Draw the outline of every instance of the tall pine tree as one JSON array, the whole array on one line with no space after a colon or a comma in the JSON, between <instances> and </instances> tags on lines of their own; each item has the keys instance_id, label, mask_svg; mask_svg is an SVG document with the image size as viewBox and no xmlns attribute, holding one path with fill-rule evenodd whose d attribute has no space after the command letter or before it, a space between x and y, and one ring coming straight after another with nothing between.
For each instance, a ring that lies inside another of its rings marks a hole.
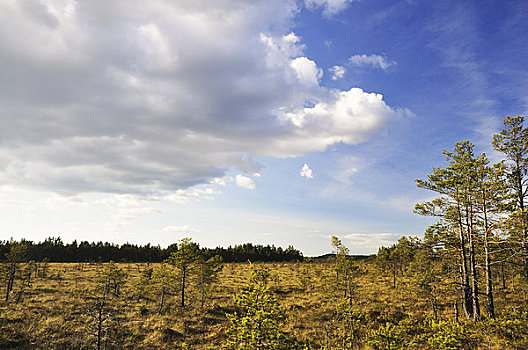
<instances>
[{"instance_id":1,"label":"tall pine tree","mask_svg":"<svg viewBox=\"0 0 528 350\"><path fill-rule=\"evenodd\" d=\"M513 219L518 218L520 222L518 236L522 252L524 269L524 275L528 280L528 210L527 205L528 185L528 129L524 127L524 117L518 115L515 117L510 117L506 116L503 123L505 128L495 135L492 143L495 149L505 155L507 159L507 172L508 186L515 199L513 203L512 214ZM517 232L511 232L515 235Z\"/></svg>"}]
</instances>

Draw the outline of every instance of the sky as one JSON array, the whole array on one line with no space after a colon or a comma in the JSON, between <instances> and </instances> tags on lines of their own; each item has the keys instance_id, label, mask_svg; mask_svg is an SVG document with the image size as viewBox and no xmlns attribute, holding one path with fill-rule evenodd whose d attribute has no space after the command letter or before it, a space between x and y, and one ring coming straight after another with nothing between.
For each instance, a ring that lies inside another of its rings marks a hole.
<instances>
[{"instance_id":1,"label":"sky","mask_svg":"<svg viewBox=\"0 0 528 350\"><path fill-rule=\"evenodd\" d=\"M416 203L434 198L434 194L416 187L414 179L427 177L433 167L446 166L442 149L453 149L456 142L468 139L495 161L501 158L489 146L505 115L528 114L528 1L318 0L157 0L141 1L3 0L0 4L0 239L21 238L37 241L59 236L66 242L87 240L167 246L186 236L205 247L226 246L248 242L298 248L308 257L331 252L330 236L337 235L353 254L370 254L406 235L420 236L434 220L418 216L411 211Z\"/></svg>"}]
</instances>

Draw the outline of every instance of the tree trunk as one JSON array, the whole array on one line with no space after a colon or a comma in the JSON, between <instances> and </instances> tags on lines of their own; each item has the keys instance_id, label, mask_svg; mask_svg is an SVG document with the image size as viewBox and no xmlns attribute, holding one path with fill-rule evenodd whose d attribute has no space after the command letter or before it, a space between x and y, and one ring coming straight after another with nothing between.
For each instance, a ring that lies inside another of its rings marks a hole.
<instances>
[{"instance_id":1,"label":"tree trunk","mask_svg":"<svg viewBox=\"0 0 528 350\"><path fill-rule=\"evenodd\" d=\"M397 288L396 287L396 264L393 262L393 289Z\"/></svg>"},{"instance_id":2,"label":"tree trunk","mask_svg":"<svg viewBox=\"0 0 528 350\"><path fill-rule=\"evenodd\" d=\"M8 302L10 293L13 287L15 277L16 273L16 263L11 263L9 267L8 281L6 289L5 301L6 303Z\"/></svg>"},{"instance_id":3,"label":"tree trunk","mask_svg":"<svg viewBox=\"0 0 528 350\"><path fill-rule=\"evenodd\" d=\"M502 287L504 291L506 288L506 280L504 268L504 261L502 261L501 264L501 271Z\"/></svg>"},{"instance_id":4,"label":"tree trunk","mask_svg":"<svg viewBox=\"0 0 528 350\"><path fill-rule=\"evenodd\" d=\"M517 186L517 195L521 212L522 230L522 239L521 244L522 248L522 252L524 259L524 274L526 279L528 279L528 246L527 242L528 236L528 219L525 210L524 199L524 195L521 172L521 168L519 159L514 160L516 164Z\"/></svg>"},{"instance_id":5,"label":"tree trunk","mask_svg":"<svg viewBox=\"0 0 528 350\"><path fill-rule=\"evenodd\" d=\"M491 228L489 224L487 212L488 212L487 193L485 188L483 184L482 191L482 207L484 230L484 240L485 260L486 282L487 309L488 317L491 318L495 318L495 311L494 307L492 278L491 263L491 256L489 244L489 236L491 232Z\"/></svg>"},{"instance_id":6,"label":"tree trunk","mask_svg":"<svg viewBox=\"0 0 528 350\"><path fill-rule=\"evenodd\" d=\"M462 290L463 307L466 315L469 318L473 316L473 306L471 300L471 289L469 283L469 277L467 265L467 258L465 236L462 221L461 209L460 208L460 203L457 203L458 218L459 230L460 250L461 258L461 282L463 287Z\"/></svg>"},{"instance_id":7,"label":"tree trunk","mask_svg":"<svg viewBox=\"0 0 528 350\"><path fill-rule=\"evenodd\" d=\"M469 235L470 245L470 264L472 280L472 291L473 313L473 319L475 320L479 318L480 316L479 293L478 284L478 273L476 267L476 263L474 243L473 236L472 234Z\"/></svg>"},{"instance_id":8,"label":"tree trunk","mask_svg":"<svg viewBox=\"0 0 528 350\"><path fill-rule=\"evenodd\" d=\"M483 207L484 227L485 233L484 240L485 256L486 278L486 284L487 306L487 311L489 318L495 318L495 313L493 295L492 275L491 266L491 260L489 244L489 239L490 229L488 221L487 212L486 194L487 193L483 192L482 201Z\"/></svg>"},{"instance_id":9,"label":"tree trunk","mask_svg":"<svg viewBox=\"0 0 528 350\"><path fill-rule=\"evenodd\" d=\"M431 300L433 312L434 318L436 321L438 318L438 312L436 294L436 288L434 285L432 288Z\"/></svg>"},{"instance_id":10,"label":"tree trunk","mask_svg":"<svg viewBox=\"0 0 528 350\"><path fill-rule=\"evenodd\" d=\"M106 299L109 288L109 284L106 281L103 292L103 296L98 309L97 322L97 350L101 350L102 341L103 337L104 309L106 304Z\"/></svg>"},{"instance_id":11,"label":"tree trunk","mask_svg":"<svg viewBox=\"0 0 528 350\"><path fill-rule=\"evenodd\" d=\"M182 271L181 291L181 307L184 308L185 306L185 292L186 274L186 268L187 267L183 266Z\"/></svg>"},{"instance_id":12,"label":"tree trunk","mask_svg":"<svg viewBox=\"0 0 528 350\"><path fill-rule=\"evenodd\" d=\"M479 294L478 285L478 273L476 267L476 262L475 249L474 238L473 205L473 200L471 194L468 195L466 206L466 220L468 240L469 250L469 258L471 278L471 296L473 312L472 316L474 320L477 320L480 316ZM468 184L470 181L468 178ZM468 193L470 190L468 188Z\"/></svg>"},{"instance_id":13,"label":"tree trunk","mask_svg":"<svg viewBox=\"0 0 528 350\"><path fill-rule=\"evenodd\" d=\"M491 261L488 241L486 236L485 241L485 260L486 268L486 284L487 306L487 310L489 318L494 318L495 314L493 294L492 277L491 265Z\"/></svg>"},{"instance_id":14,"label":"tree trunk","mask_svg":"<svg viewBox=\"0 0 528 350\"><path fill-rule=\"evenodd\" d=\"M203 311L205 303L206 293L206 288L204 278L202 272L199 283L199 284L201 295L201 311Z\"/></svg>"},{"instance_id":15,"label":"tree trunk","mask_svg":"<svg viewBox=\"0 0 528 350\"><path fill-rule=\"evenodd\" d=\"M161 313L164 305L165 295L165 288L162 284L161 289L160 304L158 313Z\"/></svg>"}]
</instances>

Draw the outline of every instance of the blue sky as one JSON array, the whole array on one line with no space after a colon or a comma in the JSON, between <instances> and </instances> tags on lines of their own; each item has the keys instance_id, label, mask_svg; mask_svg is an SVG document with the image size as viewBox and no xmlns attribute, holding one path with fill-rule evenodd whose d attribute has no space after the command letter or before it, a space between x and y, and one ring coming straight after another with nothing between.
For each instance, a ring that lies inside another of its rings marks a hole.
<instances>
[{"instance_id":1,"label":"blue sky","mask_svg":"<svg viewBox=\"0 0 528 350\"><path fill-rule=\"evenodd\" d=\"M0 211L2 215L0 237L38 240L59 235L66 241L76 240L169 244L187 236L208 247L249 242L298 247L308 256L330 252L330 235L338 235L353 253L375 253L380 245L390 245L403 235L421 235L432 220L412 214L414 204L434 196L416 187L413 180L427 176L433 166L444 166L443 149L452 149L455 142L469 139L492 159L500 159L489 146L505 115L526 115L528 107L528 22L528 4L523 1L383 1L379 0L231 1L68 1L7 1L0 3Z\"/></svg>"}]
</instances>

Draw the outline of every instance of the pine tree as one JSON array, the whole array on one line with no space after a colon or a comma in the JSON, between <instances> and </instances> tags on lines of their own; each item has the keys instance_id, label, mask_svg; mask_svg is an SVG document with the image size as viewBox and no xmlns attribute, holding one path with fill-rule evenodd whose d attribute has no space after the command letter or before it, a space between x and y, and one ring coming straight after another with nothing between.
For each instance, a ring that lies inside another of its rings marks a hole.
<instances>
[{"instance_id":1,"label":"pine tree","mask_svg":"<svg viewBox=\"0 0 528 350\"><path fill-rule=\"evenodd\" d=\"M415 212L419 214L441 217L449 226L452 233L458 231L461 268L461 282L464 309L468 317L478 318L480 313L478 281L476 258L477 214L475 197L477 188L477 165L473 150L473 145L469 141L457 142L453 152L445 151L446 159L450 164L447 168L433 168L433 174L428 175L428 180L416 180L418 186L438 193L442 196L431 201L415 205Z\"/></svg>"},{"instance_id":2,"label":"pine tree","mask_svg":"<svg viewBox=\"0 0 528 350\"><path fill-rule=\"evenodd\" d=\"M26 261L27 251L27 247L24 243L12 242L10 249L5 255L6 261L6 267L5 271L6 275L6 285L5 302L8 302L10 294L13 288L19 265L21 262Z\"/></svg>"},{"instance_id":3,"label":"pine tree","mask_svg":"<svg viewBox=\"0 0 528 350\"><path fill-rule=\"evenodd\" d=\"M283 329L286 318L285 311L269 292L268 282L270 275L269 269L263 268L257 269L250 265L250 274L248 286L236 296L234 300L236 305L241 311L233 314L226 314L230 322L230 326L227 332L227 341L225 345L225 349L236 350L269 350L293 349L294 345L288 335Z\"/></svg>"},{"instance_id":4,"label":"pine tree","mask_svg":"<svg viewBox=\"0 0 528 350\"><path fill-rule=\"evenodd\" d=\"M175 272L173 267L169 264L165 263L160 263L156 268L152 270L151 281L153 287L159 295L159 304L158 313L162 313L165 307L166 303L167 296L171 295L175 279Z\"/></svg>"},{"instance_id":5,"label":"pine tree","mask_svg":"<svg viewBox=\"0 0 528 350\"><path fill-rule=\"evenodd\" d=\"M524 271L524 275L528 280L528 210L526 201L528 193L528 129L524 127L524 117L518 115L515 117L510 117L506 116L503 122L505 129L494 135L492 144L496 150L503 153L507 158L507 172L508 186L515 198L513 210L515 212L512 218L520 218L520 241L523 259Z\"/></svg>"},{"instance_id":6,"label":"pine tree","mask_svg":"<svg viewBox=\"0 0 528 350\"><path fill-rule=\"evenodd\" d=\"M180 281L181 295L180 304L183 309L185 306L185 294L189 271L199 258L200 254L199 245L196 243L192 242L190 238L182 238L179 243L177 251L173 252L167 260L171 264L178 268L180 272Z\"/></svg>"},{"instance_id":7,"label":"pine tree","mask_svg":"<svg viewBox=\"0 0 528 350\"><path fill-rule=\"evenodd\" d=\"M491 167L484 153L477 160L477 181L478 185L477 194L477 203L481 228L483 232L484 251L486 283L487 313L490 318L495 318L495 309L493 295L492 268L492 255L491 242L495 236L494 232L497 228L497 225L501 223L504 210L504 204L508 199L504 178L504 166L500 163Z\"/></svg>"},{"instance_id":8,"label":"pine tree","mask_svg":"<svg viewBox=\"0 0 528 350\"><path fill-rule=\"evenodd\" d=\"M337 236L332 236L332 245L334 249L335 257L336 263L335 261L336 278L337 286L343 288L344 298L348 297L349 303L352 303L353 286L353 278L354 272L358 271L358 266L354 261L352 256L349 255L349 250L341 241Z\"/></svg>"},{"instance_id":9,"label":"pine tree","mask_svg":"<svg viewBox=\"0 0 528 350\"><path fill-rule=\"evenodd\" d=\"M125 284L127 276L124 270L118 267L116 263L111 261L106 264L101 276L103 280L107 280L110 288L115 296L119 296L121 287Z\"/></svg>"},{"instance_id":10,"label":"pine tree","mask_svg":"<svg viewBox=\"0 0 528 350\"><path fill-rule=\"evenodd\" d=\"M216 255L208 259L202 254L198 260L198 286L200 291L201 301L201 309L203 310L205 303L206 299L209 294L213 284L218 279L218 273L222 270L223 266L223 262L220 256Z\"/></svg>"}]
</instances>

